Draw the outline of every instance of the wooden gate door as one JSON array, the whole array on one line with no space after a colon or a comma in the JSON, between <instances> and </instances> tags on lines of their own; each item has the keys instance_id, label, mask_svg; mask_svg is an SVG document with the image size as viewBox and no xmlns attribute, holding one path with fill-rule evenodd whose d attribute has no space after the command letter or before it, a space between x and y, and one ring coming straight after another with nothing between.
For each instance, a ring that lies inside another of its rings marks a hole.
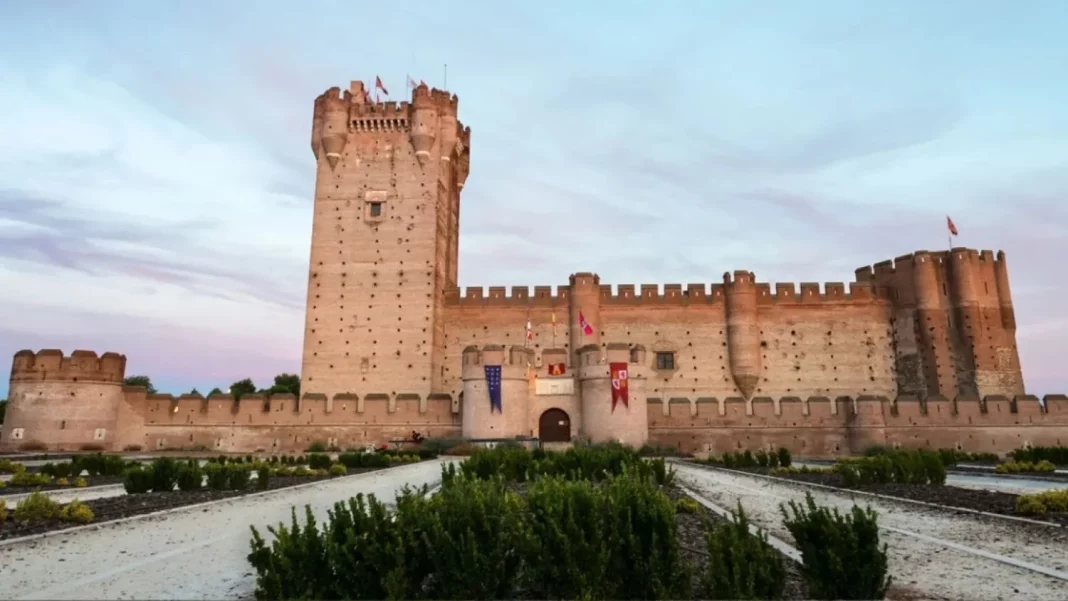
<instances>
[{"instance_id":1,"label":"wooden gate door","mask_svg":"<svg viewBox=\"0 0 1068 601\"><path fill-rule=\"evenodd\" d=\"M541 416L539 420L539 440L544 443L559 442L571 442L570 418L566 412L557 408L553 408L545 411Z\"/></svg>"}]
</instances>

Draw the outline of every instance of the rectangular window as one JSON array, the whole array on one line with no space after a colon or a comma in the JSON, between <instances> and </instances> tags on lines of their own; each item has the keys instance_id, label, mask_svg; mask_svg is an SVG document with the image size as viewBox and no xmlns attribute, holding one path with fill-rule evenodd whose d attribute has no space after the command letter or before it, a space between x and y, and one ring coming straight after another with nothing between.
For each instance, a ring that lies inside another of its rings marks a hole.
<instances>
[{"instance_id":1,"label":"rectangular window","mask_svg":"<svg viewBox=\"0 0 1068 601\"><path fill-rule=\"evenodd\" d=\"M380 217L382 212L382 202L372 202L369 209L371 217Z\"/></svg>"},{"instance_id":2,"label":"rectangular window","mask_svg":"<svg viewBox=\"0 0 1068 601\"><path fill-rule=\"evenodd\" d=\"M661 370L671 370L675 369L674 352L656 352L656 369Z\"/></svg>"}]
</instances>

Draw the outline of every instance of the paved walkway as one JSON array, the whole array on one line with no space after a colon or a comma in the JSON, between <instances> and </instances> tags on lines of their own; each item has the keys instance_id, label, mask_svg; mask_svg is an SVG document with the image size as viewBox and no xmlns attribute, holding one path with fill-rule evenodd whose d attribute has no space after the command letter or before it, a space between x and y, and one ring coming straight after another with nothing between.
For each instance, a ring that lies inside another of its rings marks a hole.
<instances>
[{"instance_id":1,"label":"paved walkway","mask_svg":"<svg viewBox=\"0 0 1068 601\"><path fill-rule=\"evenodd\" d=\"M334 503L364 491L389 500L405 485L420 486L439 482L442 459L326 481L298 490L281 490L250 498L228 500L209 506L176 511L162 516L108 525L95 529L56 534L40 539L0 546L0 599L230 599L251 598L255 586L254 573L246 558L250 550L250 524L265 532L265 526L289 521L291 507L310 505L319 520Z\"/></svg>"}]
</instances>

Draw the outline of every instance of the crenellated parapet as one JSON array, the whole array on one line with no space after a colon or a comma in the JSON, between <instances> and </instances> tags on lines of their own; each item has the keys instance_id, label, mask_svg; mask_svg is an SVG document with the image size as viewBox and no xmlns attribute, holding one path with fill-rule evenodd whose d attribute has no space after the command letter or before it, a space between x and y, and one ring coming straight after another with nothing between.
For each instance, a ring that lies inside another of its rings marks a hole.
<instances>
[{"instance_id":1,"label":"crenellated parapet","mask_svg":"<svg viewBox=\"0 0 1068 601\"><path fill-rule=\"evenodd\" d=\"M829 282L825 283L803 282L799 283L756 283L754 287L759 304L805 304L820 303L835 304L891 300L892 289L867 282ZM600 304L608 306L681 306L697 304L720 304L724 302L724 284L690 283L688 284L597 284L598 296ZM449 305L480 307L484 306L545 307L567 304L570 294L570 286L560 285L554 288L550 286L503 286L451 288L445 290L445 303Z\"/></svg>"},{"instance_id":2,"label":"crenellated parapet","mask_svg":"<svg viewBox=\"0 0 1068 601\"><path fill-rule=\"evenodd\" d=\"M413 89L411 101L395 101L373 102L363 81L352 81L348 90L332 87L315 99L313 110L312 131L312 150L317 159L324 155L331 169L335 168L348 142L349 135L376 134L393 131L406 133L410 136L417 160L424 165L436 141L444 145L441 151L442 160L458 162L457 177L460 188L469 170L470 129L463 126L458 119L458 97L446 91L421 85Z\"/></svg>"},{"instance_id":3,"label":"crenellated parapet","mask_svg":"<svg viewBox=\"0 0 1068 601\"><path fill-rule=\"evenodd\" d=\"M11 375L11 382L57 381L94 383L121 384L125 376L126 356L110 351L99 356L94 352L86 350L76 350L66 357L61 350L45 349L35 353L30 350L21 350L14 354Z\"/></svg>"}]
</instances>

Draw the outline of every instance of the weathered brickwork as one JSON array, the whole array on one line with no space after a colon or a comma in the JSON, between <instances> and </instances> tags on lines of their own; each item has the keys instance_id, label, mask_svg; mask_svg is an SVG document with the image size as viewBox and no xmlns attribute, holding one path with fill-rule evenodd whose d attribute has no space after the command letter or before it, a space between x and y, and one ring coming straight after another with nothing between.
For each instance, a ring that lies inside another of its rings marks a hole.
<instances>
[{"instance_id":1,"label":"weathered brickwork","mask_svg":"<svg viewBox=\"0 0 1068 601\"><path fill-rule=\"evenodd\" d=\"M303 398L148 396L141 389L121 387L125 357L79 351L65 359L58 351L20 352L13 363L10 405L0 447L208 448L228 451L297 450L316 440L348 448L407 437L413 432L442 437L622 440L631 444L660 443L699 453L783 445L805 456L828 456L856 452L873 443L1004 451L1025 444L1061 444L1068 421L1068 397L1053 395L1042 405L1024 389L1015 334L1016 327L1005 254L961 248L938 252L921 251L858 269L853 283L764 283L745 269L727 273L716 283L610 285L591 273L576 273L560 286L458 288L460 195L469 172L471 132L458 121L458 97L419 85L408 102L372 103L358 80L345 91L333 87L314 101L311 144L317 167L302 373ZM628 402L612 405L612 364L628 373ZM491 408L485 368L501 366L501 411Z\"/></svg>"}]
</instances>

